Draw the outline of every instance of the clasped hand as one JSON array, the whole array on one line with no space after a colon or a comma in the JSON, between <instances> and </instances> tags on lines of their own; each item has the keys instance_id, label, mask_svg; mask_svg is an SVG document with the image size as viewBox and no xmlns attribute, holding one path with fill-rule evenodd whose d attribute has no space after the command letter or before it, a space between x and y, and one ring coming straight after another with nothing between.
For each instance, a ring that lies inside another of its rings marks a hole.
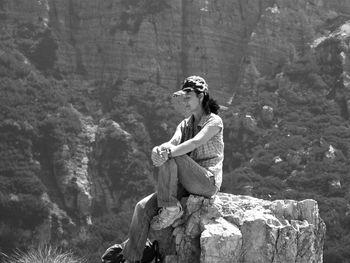
<instances>
[{"instance_id":1,"label":"clasped hand","mask_svg":"<svg viewBox=\"0 0 350 263\"><path fill-rule=\"evenodd\" d=\"M161 148L158 146L157 146L152 149L152 151L151 158L154 166L158 167L164 164L168 159L168 154L166 149L165 148Z\"/></svg>"}]
</instances>

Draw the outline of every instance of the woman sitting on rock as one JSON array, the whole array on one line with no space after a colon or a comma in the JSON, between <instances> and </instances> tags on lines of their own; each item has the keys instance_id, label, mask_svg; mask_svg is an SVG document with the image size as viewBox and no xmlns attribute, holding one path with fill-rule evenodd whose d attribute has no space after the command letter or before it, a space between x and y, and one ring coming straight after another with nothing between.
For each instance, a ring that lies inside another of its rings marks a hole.
<instances>
[{"instance_id":1,"label":"woman sitting on rock","mask_svg":"<svg viewBox=\"0 0 350 263\"><path fill-rule=\"evenodd\" d=\"M152 194L138 202L135 208L129 231L129 238L126 242L123 251L125 262L132 262L141 260L143 251L150 227L156 231L170 226L183 215L183 210L179 201L181 197L192 194L210 197L218 192L222 182L222 168L224 148L223 137L223 125L222 120L217 114L220 106L209 97L208 86L204 79L198 76L190 76L184 80L181 90L175 92L172 96L182 96L185 109L191 116L183 120L178 126L170 141L153 148L151 156L154 165L159 168L157 192Z\"/></svg>"}]
</instances>

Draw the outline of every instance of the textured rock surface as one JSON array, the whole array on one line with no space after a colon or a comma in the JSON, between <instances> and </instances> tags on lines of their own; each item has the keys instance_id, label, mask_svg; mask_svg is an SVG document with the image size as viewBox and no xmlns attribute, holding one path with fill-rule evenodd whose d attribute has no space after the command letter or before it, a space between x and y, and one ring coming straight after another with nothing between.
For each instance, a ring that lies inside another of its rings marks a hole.
<instances>
[{"instance_id":1,"label":"textured rock surface","mask_svg":"<svg viewBox=\"0 0 350 263\"><path fill-rule=\"evenodd\" d=\"M326 73L337 67L339 69L337 73L338 73L339 80L343 86L345 91L348 92L350 91L350 48L349 44L350 36L350 22L348 21L336 29L325 36L315 39L313 43L312 42L312 47L318 51L317 58L319 62L324 64L322 70Z\"/></svg>"},{"instance_id":2,"label":"textured rock surface","mask_svg":"<svg viewBox=\"0 0 350 263\"><path fill-rule=\"evenodd\" d=\"M240 62L246 51L246 45L249 38L265 9L272 5L274 1L251 0L247 1L204 1L200 0L192 1L179 1L141 0L137 1L109 0L101 2L92 0L70 1L46 0L48 1L3 1L2 8L5 12L8 20L15 20L20 18L22 22L40 23L44 27L49 25L58 40L57 61L58 68L63 72L68 73L74 72L95 80L108 79L123 81L130 80L141 81L150 81L161 86L175 89L182 78L189 74L196 74L205 75L210 83L218 87L213 93L223 100L230 94L239 74Z\"/></svg>"},{"instance_id":3,"label":"textured rock surface","mask_svg":"<svg viewBox=\"0 0 350 263\"><path fill-rule=\"evenodd\" d=\"M182 78L189 74L205 75L209 84L214 86L213 95L223 103L240 87L249 90L246 84L254 84L254 79L245 82L247 67L256 69L256 78L265 77L270 78L281 71L282 66L297 59L305 54L314 40L342 24L350 16L350 5L349 1L301 0L288 1L284 0L214 1L182 1L140 0L136 1L110 0L103 1L85 0L70 1L48 0L43 1L27 0L12 1L4 0L0 2L1 18L9 24L6 29L9 34L16 33L11 31L11 21L17 21L21 24L30 23L37 24L50 30L57 40L57 68L66 74L77 73L91 80L109 80L118 84L122 90L128 87L128 81L135 81L141 83L145 81L174 90Z\"/></svg>"},{"instance_id":4,"label":"textured rock surface","mask_svg":"<svg viewBox=\"0 0 350 263\"><path fill-rule=\"evenodd\" d=\"M93 122L91 118L84 116L76 110L73 109L76 115L78 116L81 123L82 131L79 135L79 143L76 149L72 154L67 144L63 146L62 153L64 160L65 174L57 175L58 184L63 194L65 203L65 207L71 211L76 211L76 216L85 223L91 224L92 203L91 186L91 180L88 169L89 167L89 156L92 150L92 146L95 140L95 135L97 127Z\"/></svg>"},{"instance_id":5,"label":"textured rock surface","mask_svg":"<svg viewBox=\"0 0 350 263\"><path fill-rule=\"evenodd\" d=\"M250 35L264 9L273 3L273 1L185 1L161 1L157 0L127 1L72 1L66 2L51 0L50 19L64 43L59 50L61 67L67 70L77 71L84 73L95 79L99 79L111 76L115 79L142 79L146 80L151 79L158 84L176 87L185 74L205 74L217 86L221 87L220 91L227 94L237 75L239 64L245 48L245 38Z\"/></svg>"},{"instance_id":6,"label":"textured rock surface","mask_svg":"<svg viewBox=\"0 0 350 263\"><path fill-rule=\"evenodd\" d=\"M323 245L325 234L325 225L319 215L317 202L310 199L301 201L285 200L268 201L247 196L241 196L219 193L215 198L211 199L195 196L191 196L183 201L187 211L181 221L176 222L176 226L173 232L176 254L167 256L165 262L183 262L222 263L226 262L255 263L281 262L286 263L316 262L321 263L323 256Z\"/></svg>"}]
</instances>

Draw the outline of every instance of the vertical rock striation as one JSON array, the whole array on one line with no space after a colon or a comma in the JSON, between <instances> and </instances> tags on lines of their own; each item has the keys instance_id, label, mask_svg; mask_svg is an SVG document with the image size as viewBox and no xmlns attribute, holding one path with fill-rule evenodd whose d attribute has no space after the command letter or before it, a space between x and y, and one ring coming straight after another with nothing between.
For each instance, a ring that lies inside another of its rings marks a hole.
<instances>
[{"instance_id":1,"label":"vertical rock striation","mask_svg":"<svg viewBox=\"0 0 350 263\"><path fill-rule=\"evenodd\" d=\"M51 28L58 40L59 46L57 52L57 68L64 74L76 73L93 80L121 80L150 81L158 85L175 89L184 76L190 74L203 74L214 87L213 94L223 100L231 93L239 74L240 62L246 51L246 44L265 9L272 5L274 1L251 0L247 1L215 1L197 0L193 1L179 0L174 1L146 0L131 1L117 0L95 1L91 0L65 1L52 0L42 1L5 1L2 8L8 19L14 20L19 19L23 22L40 23ZM30 9L30 16L26 11Z\"/></svg>"},{"instance_id":2,"label":"vertical rock striation","mask_svg":"<svg viewBox=\"0 0 350 263\"><path fill-rule=\"evenodd\" d=\"M217 1L197 0L193 1L181 0L172 1L150 0L127 1L123 0L114 1L110 0L102 1L85 0L69 1L48 0L44 1L2 1L2 12L7 20L36 23L50 28L58 40L57 59L57 68L64 74L77 73L88 79L110 81L130 80L137 81L149 81L157 85L174 89L185 75L194 74L204 75L215 89L212 94L224 103L237 87L247 62L256 64L257 70L264 76L271 77L280 72L283 65L297 59L304 54L313 40L338 26L350 17L350 5L347 1L301 0L288 1L280 0Z\"/></svg>"}]
</instances>

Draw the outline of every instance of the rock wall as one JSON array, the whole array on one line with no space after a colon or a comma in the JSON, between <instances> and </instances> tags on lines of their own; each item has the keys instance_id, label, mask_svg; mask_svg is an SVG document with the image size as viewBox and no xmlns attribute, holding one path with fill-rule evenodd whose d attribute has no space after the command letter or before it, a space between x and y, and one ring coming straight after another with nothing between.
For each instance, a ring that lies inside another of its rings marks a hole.
<instances>
[{"instance_id":1,"label":"rock wall","mask_svg":"<svg viewBox=\"0 0 350 263\"><path fill-rule=\"evenodd\" d=\"M252 58L258 69L263 75L272 76L280 71L282 65L296 59L306 51L308 44L334 26L349 18L350 14L350 4L346 1L332 1L316 0L300 1L272 0L266 1L260 0L238 1L178 0L174 1L148 0L128 1L122 0L114 1L110 0L102 1L85 0L69 1L50 0L42 1L8 1L2 0L2 15L9 20L20 20L24 23L29 21L51 29L58 40L57 61L57 68L66 74L77 73L89 79L98 80L123 81L128 80L141 81L150 81L156 85L175 89L184 76L192 73L206 76L210 85L215 86L213 94L223 102L227 102L227 96L238 88L244 66Z\"/></svg>"},{"instance_id":2,"label":"rock wall","mask_svg":"<svg viewBox=\"0 0 350 263\"><path fill-rule=\"evenodd\" d=\"M346 1L335 1L313 0L303 1L269 0L229 1L179 0L175 1L145 0L131 1L59 1L55 0L37 1L3 1L1 7L4 19L25 22L30 22L49 28L58 39L57 62L58 69L66 74L77 73L89 79L98 80L123 81L128 80L141 81L150 81L154 84L175 89L184 76L191 74L205 75L210 85L215 86L214 95L224 103L234 90L238 88L244 66L252 59L261 75L272 77L281 70L283 65L297 59L304 54L312 41L340 24L350 17L350 4Z\"/></svg>"},{"instance_id":3,"label":"rock wall","mask_svg":"<svg viewBox=\"0 0 350 263\"><path fill-rule=\"evenodd\" d=\"M239 74L240 62L246 51L246 44L265 9L272 5L274 1L251 0L247 1L204 1L200 0L192 1L183 0L171 1L147 0L131 1L59 1L55 0L39 1L31 1L4 1L2 8L5 12L8 20L20 19L24 22L28 21L50 27L57 38L59 43L57 54L57 65L60 71L66 74L74 72L90 79L135 80L151 81L155 84L175 89L184 76L191 74L205 75L211 85L217 87L212 93L223 99L231 92ZM26 11L30 9L30 16Z\"/></svg>"},{"instance_id":4,"label":"rock wall","mask_svg":"<svg viewBox=\"0 0 350 263\"><path fill-rule=\"evenodd\" d=\"M219 193L214 199L208 199L197 196L191 196L187 199L184 199L182 203L185 208L185 213L182 219L174 224L175 228L172 234L175 245L174 251L167 250L167 254L174 254L165 256L165 263L171 263L175 262L228 263L236 262L245 263L271 262L296 263L323 262L323 246L326 228L324 223L319 214L317 202L311 199L302 201L284 200L268 201L247 196L241 196Z\"/></svg>"},{"instance_id":5,"label":"rock wall","mask_svg":"<svg viewBox=\"0 0 350 263\"><path fill-rule=\"evenodd\" d=\"M121 80L150 80L154 83L163 86L169 86L174 90L184 75L193 74L205 75L218 89L214 90L215 95L227 95L231 90L238 76L240 61L246 49L246 42L263 12L274 1L184 1L171 1L143 0L130 2L126 1L105 1L101 2L91 1L52 1L50 3L50 15L49 19L62 42L59 49L59 67L64 71L71 71L78 72L94 79L102 79L109 78Z\"/></svg>"}]
</instances>

